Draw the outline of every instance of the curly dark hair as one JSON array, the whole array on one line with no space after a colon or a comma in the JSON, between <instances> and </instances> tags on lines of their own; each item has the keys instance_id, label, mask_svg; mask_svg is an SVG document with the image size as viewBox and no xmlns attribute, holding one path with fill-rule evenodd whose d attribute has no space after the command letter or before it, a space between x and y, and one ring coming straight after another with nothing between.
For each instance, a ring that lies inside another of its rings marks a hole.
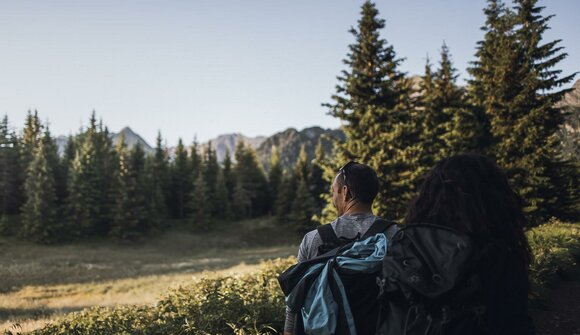
<instances>
[{"instance_id":1,"label":"curly dark hair","mask_svg":"<svg viewBox=\"0 0 580 335\"><path fill-rule=\"evenodd\" d=\"M528 223L522 211L522 198L510 187L505 173L489 158L481 154L468 153L446 158L438 162L435 166L425 177L419 189L419 194L411 204L405 219L406 224L425 223L442 225L473 236L488 236L504 242L522 258L527 265L531 260L530 248L523 230Z\"/></svg>"}]
</instances>

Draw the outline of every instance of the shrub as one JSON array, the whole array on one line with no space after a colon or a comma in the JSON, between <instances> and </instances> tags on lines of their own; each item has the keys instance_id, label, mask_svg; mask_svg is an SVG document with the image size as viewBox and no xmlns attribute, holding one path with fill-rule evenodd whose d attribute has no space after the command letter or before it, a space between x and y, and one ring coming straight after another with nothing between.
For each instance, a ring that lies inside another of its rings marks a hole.
<instances>
[{"instance_id":1,"label":"shrub","mask_svg":"<svg viewBox=\"0 0 580 335\"><path fill-rule=\"evenodd\" d=\"M238 335L257 334L274 334L282 328L284 320L284 298L277 282L277 275L296 261L294 257L267 262L256 273L240 276L229 276L213 278L203 278L190 285L172 290L153 307L129 306L110 308L97 307L71 314L59 323L49 325L32 333L37 335L52 334L188 334L233 334ZM534 258L530 271L531 292L530 297L533 304L545 301L546 288L554 283L559 274L576 266L580 252L580 226L552 220L527 232Z\"/></svg>"}]
</instances>

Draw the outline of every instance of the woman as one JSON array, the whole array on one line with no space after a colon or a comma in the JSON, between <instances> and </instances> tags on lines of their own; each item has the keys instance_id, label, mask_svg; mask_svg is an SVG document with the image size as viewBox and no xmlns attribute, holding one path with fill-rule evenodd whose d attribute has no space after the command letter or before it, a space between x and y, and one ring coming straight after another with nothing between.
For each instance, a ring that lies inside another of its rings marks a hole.
<instances>
[{"instance_id":1,"label":"woman","mask_svg":"<svg viewBox=\"0 0 580 335\"><path fill-rule=\"evenodd\" d=\"M523 230L527 223L522 211L522 199L512 190L504 173L491 159L479 154L462 154L441 160L428 174L420 187L418 197L412 202L405 220L408 225L423 223L444 226L468 235L477 245L476 251L480 256L476 268L482 283L482 303L485 308L482 325L488 334L533 334L533 325L528 313L528 273L531 256L529 245Z\"/></svg>"}]
</instances>

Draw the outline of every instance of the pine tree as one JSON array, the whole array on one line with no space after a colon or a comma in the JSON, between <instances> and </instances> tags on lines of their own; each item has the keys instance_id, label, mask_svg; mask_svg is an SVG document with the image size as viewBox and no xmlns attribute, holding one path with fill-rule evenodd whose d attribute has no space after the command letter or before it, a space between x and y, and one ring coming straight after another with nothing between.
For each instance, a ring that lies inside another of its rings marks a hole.
<instances>
[{"instance_id":1,"label":"pine tree","mask_svg":"<svg viewBox=\"0 0 580 335\"><path fill-rule=\"evenodd\" d=\"M283 173L282 179L274 208L277 222L282 225L290 225L290 221L289 216L291 213L293 201L296 195L297 183L296 179L294 175L290 173Z\"/></svg>"},{"instance_id":2,"label":"pine tree","mask_svg":"<svg viewBox=\"0 0 580 335\"><path fill-rule=\"evenodd\" d=\"M44 130L44 134L41 141L43 142L45 149L47 161L53 173L55 191L58 210L58 216L61 217L63 213L61 213L62 208L64 205L66 194L66 171L62 161L58 153L58 148L55 140L51 135L48 123L46 123Z\"/></svg>"},{"instance_id":3,"label":"pine tree","mask_svg":"<svg viewBox=\"0 0 580 335\"><path fill-rule=\"evenodd\" d=\"M97 166L99 185L98 193L100 201L98 222L95 230L98 235L105 235L109 233L111 223L114 219L116 195L118 191L119 158L114 148L108 128L104 126L101 120L94 135L96 158L95 163ZM95 113L94 111L92 119L95 119Z\"/></svg>"},{"instance_id":4,"label":"pine tree","mask_svg":"<svg viewBox=\"0 0 580 335\"><path fill-rule=\"evenodd\" d=\"M34 158L34 154L36 150L39 146L42 136L43 129L40 120L38 116L38 112L35 110L34 114L29 110L26 118L25 125L21 139L20 150L21 148L21 155L22 171L27 171L28 166Z\"/></svg>"},{"instance_id":5,"label":"pine tree","mask_svg":"<svg viewBox=\"0 0 580 335\"><path fill-rule=\"evenodd\" d=\"M235 154L236 164L234 169L237 183L234 193L234 205L239 200L243 200L245 205L248 197L251 202L245 217L254 217L267 214L270 209L268 182L264 173L258 162L256 154L254 150L241 141L237 144ZM237 208L243 208L243 203L241 206Z\"/></svg>"},{"instance_id":6,"label":"pine tree","mask_svg":"<svg viewBox=\"0 0 580 335\"><path fill-rule=\"evenodd\" d=\"M67 193L66 206L65 210L71 233L77 237L91 235L98 231L101 215L102 198L100 192L101 186L101 180L97 163L97 151L96 144L94 139L96 134L96 123L91 121L91 126L83 133L78 138L79 141L74 160L70 166L67 184Z\"/></svg>"},{"instance_id":7,"label":"pine tree","mask_svg":"<svg viewBox=\"0 0 580 335\"><path fill-rule=\"evenodd\" d=\"M288 218L290 226L298 232L304 233L315 228L315 224L312 218L312 216L316 210L316 203L311 194L307 182L303 179L299 179L295 197L292 203Z\"/></svg>"},{"instance_id":8,"label":"pine tree","mask_svg":"<svg viewBox=\"0 0 580 335\"><path fill-rule=\"evenodd\" d=\"M34 158L34 152L38 149L42 136L43 128L37 111L35 109L34 114L29 110L26 117L25 124L18 147L20 151L19 158L20 166L18 170L17 184L21 185L20 195L18 205L19 209L23 205L26 200L25 196L24 187L25 182L29 165L30 165Z\"/></svg>"},{"instance_id":9,"label":"pine tree","mask_svg":"<svg viewBox=\"0 0 580 335\"><path fill-rule=\"evenodd\" d=\"M225 157L222 163L223 167L222 171L226 190L228 197L229 203L233 205L233 196L236 185L236 180L234 172L232 166L231 156L229 151L230 150L226 149Z\"/></svg>"},{"instance_id":10,"label":"pine tree","mask_svg":"<svg viewBox=\"0 0 580 335\"><path fill-rule=\"evenodd\" d=\"M320 138L315 150L315 156L312 161L311 168L310 187L312 195L316 202L316 207L317 211L321 210L326 200L321 195L329 193L330 184L325 180L324 175L325 165L328 164L326 158L323 143Z\"/></svg>"},{"instance_id":11,"label":"pine tree","mask_svg":"<svg viewBox=\"0 0 580 335\"><path fill-rule=\"evenodd\" d=\"M231 200L230 202L228 190L226 184L226 180L224 175L223 170L219 170L216 186L216 201L221 207L220 211L216 217L220 219L228 221L233 218L232 207Z\"/></svg>"},{"instance_id":12,"label":"pine tree","mask_svg":"<svg viewBox=\"0 0 580 335\"><path fill-rule=\"evenodd\" d=\"M351 29L351 33L355 36L356 42L350 46L350 52L344 62L348 67L338 79L337 92L333 97L334 104L326 104L330 109L330 114L341 119L344 123L342 128L348 140L338 146L335 168L349 160L355 160L369 165L377 171L381 185L379 194L375 203L377 214L387 218L398 218L404 214L404 207L413 194L415 180L423 173L417 158L421 156L421 146L419 142L419 123L411 96L411 83L398 68L402 60L396 57L395 51L385 40L380 38L380 31L385 25L384 20L378 18L378 11L372 3L368 1L362 5L362 16L358 23L358 29ZM333 206L327 202L327 207Z\"/></svg>"},{"instance_id":13,"label":"pine tree","mask_svg":"<svg viewBox=\"0 0 580 335\"><path fill-rule=\"evenodd\" d=\"M11 130L7 115L5 115L0 123L0 211L1 215L14 214L18 213L23 196L21 191L23 188L20 167L20 162L19 141L15 132Z\"/></svg>"},{"instance_id":14,"label":"pine tree","mask_svg":"<svg viewBox=\"0 0 580 335\"><path fill-rule=\"evenodd\" d=\"M279 194L282 180L283 173L282 166L281 166L279 153L277 148L273 146L272 151L269 174L268 177L269 188L271 196L271 205L273 210L275 210L275 205L277 200L276 200Z\"/></svg>"},{"instance_id":15,"label":"pine tree","mask_svg":"<svg viewBox=\"0 0 580 335\"><path fill-rule=\"evenodd\" d=\"M233 194L232 206L234 211L235 218L242 219L247 218L252 216L252 195L250 192L241 180L236 180L236 182Z\"/></svg>"},{"instance_id":16,"label":"pine tree","mask_svg":"<svg viewBox=\"0 0 580 335\"><path fill-rule=\"evenodd\" d=\"M120 238L129 239L148 233L152 227L147 196L148 186L146 181L145 164L145 154L140 144L135 145L131 150L127 150L122 143L119 147L119 190L114 213L114 219L111 226L110 235Z\"/></svg>"},{"instance_id":17,"label":"pine tree","mask_svg":"<svg viewBox=\"0 0 580 335\"><path fill-rule=\"evenodd\" d=\"M543 7L537 5L537 0L516 0L516 26L515 35L519 49L520 61L518 74L522 87L514 102L512 111L516 111L517 124L515 132L509 133L510 137L504 139L500 147L509 152L513 150L518 153L519 161L510 166L508 156L500 156L500 161L512 171L524 171L525 180L520 187L521 191L537 209L533 216L544 219L550 216L559 216L566 212L570 213L570 208L562 208L560 199L567 197L566 184L578 178L578 175L568 175L567 163L561 155L557 138L557 133L564 121L563 113L555 106L568 90L556 90L563 85L572 82L576 73L562 77L562 71L555 67L568 56L560 45L561 40L549 41L545 42L544 34L549 28L548 24L553 15L542 16ZM514 145L514 140L519 141L518 145ZM543 201L533 201L539 198Z\"/></svg>"},{"instance_id":18,"label":"pine tree","mask_svg":"<svg viewBox=\"0 0 580 335\"><path fill-rule=\"evenodd\" d=\"M556 133L563 120L562 115L555 107L555 103L560 100L565 91L554 91L560 86L571 81L575 75L560 77L561 71L553 69L566 55L558 45L560 40L542 43L543 33L547 30L551 16L545 17L541 15L543 7L536 7L537 0L517 0L515 10L507 9L504 4L498 1L490 1L487 9L486 34L483 41L479 45L477 55L478 59L470 70L473 77L472 90L478 98L480 105L489 120L489 128L491 139L488 151L506 171L511 182L517 191L526 201L526 211L534 220L541 221L551 215L558 215L560 210L557 205L559 197L565 196L554 183L558 178L561 162L558 156Z\"/></svg>"},{"instance_id":19,"label":"pine tree","mask_svg":"<svg viewBox=\"0 0 580 335\"><path fill-rule=\"evenodd\" d=\"M206 182L202 173L198 173L198 174L194 181L194 186L195 192L193 192L189 206L191 213L190 221L193 228L198 231L205 231L209 230L212 216L209 200L207 193Z\"/></svg>"},{"instance_id":20,"label":"pine tree","mask_svg":"<svg viewBox=\"0 0 580 335\"><path fill-rule=\"evenodd\" d=\"M172 206L171 211L174 218L184 218L186 214L185 207L189 200L191 189L191 185L193 184L192 177L193 176L190 165L187 153L181 139L180 138L175 151L175 155L171 167L171 200Z\"/></svg>"},{"instance_id":21,"label":"pine tree","mask_svg":"<svg viewBox=\"0 0 580 335\"><path fill-rule=\"evenodd\" d=\"M478 147L481 126L473 109L469 108L464 98L464 91L456 85L457 75L457 70L453 67L448 47L444 43L441 50L441 59L437 71L433 73L429 61L427 61L425 73L422 83L421 105L422 109L422 125L421 140L423 144L423 153L421 160L425 168L431 168L438 160L463 152L476 151Z\"/></svg>"},{"instance_id":22,"label":"pine tree","mask_svg":"<svg viewBox=\"0 0 580 335\"><path fill-rule=\"evenodd\" d=\"M212 147L211 141L210 141L204 153L204 157L201 170L203 179L205 183L205 195L207 203L209 215L212 217L218 217L223 205L219 203L217 197L217 181L220 170L216 152ZM198 192L197 188L195 192Z\"/></svg>"},{"instance_id":23,"label":"pine tree","mask_svg":"<svg viewBox=\"0 0 580 335\"><path fill-rule=\"evenodd\" d=\"M167 149L163 146L161 133L159 131L156 140L156 145L154 155L148 157L146 165L146 172L149 188L148 192L150 206L149 204L150 218L151 216L153 226L158 229L162 227L164 222L168 216L168 206L170 186L169 183L169 163Z\"/></svg>"},{"instance_id":24,"label":"pine tree","mask_svg":"<svg viewBox=\"0 0 580 335\"><path fill-rule=\"evenodd\" d=\"M54 243L60 238L59 233L59 228L57 220L57 204L54 174L50 162L50 138L40 142L34 153L33 159L30 163L27 173L25 188L26 201L22 208L23 215L20 235L29 240L42 243Z\"/></svg>"},{"instance_id":25,"label":"pine tree","mask_svg":"<svg viewBox=\"0 0 580 335\"><path fill-rule=\"evenodd\" d=\"M303 181L308 185L310 184L310 178L311 170L310 163L308 159L304 145L302 145L299 153L298 158L294 166L294 174L298 182Z\"/></svg>"}]
</instances>

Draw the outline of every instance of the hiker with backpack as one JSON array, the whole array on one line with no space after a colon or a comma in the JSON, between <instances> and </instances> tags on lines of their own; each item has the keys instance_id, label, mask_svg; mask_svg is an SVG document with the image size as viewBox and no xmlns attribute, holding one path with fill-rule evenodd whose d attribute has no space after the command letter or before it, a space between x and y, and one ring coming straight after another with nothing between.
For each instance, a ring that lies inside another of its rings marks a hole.
<instances>
[{"instance_id":1,"label":"hiker with backpack","mask_svg":"<svg viewBox=\"0 0 580 335\"><path fill-rule=\"evenodd\" d=\"M440 161L425 177L401 227L397 228L390 223L372 216L370 208L379 186L361 188L374 191L371 198L362 196L360 185L376 185L359 182L364 169L355 163L349 163L340 170L333 183L333 200L340 216L330 226L332 230L321 227L305 236L299 251L299 262L280 275L279 282L285 294L288 310L284 334L386 335L535 334L528 310L528 275L531 253L524 231L527 222L522 209L523 200L510 188L506 174L490 159L480 154L462 154ZM348 166L358 166L356 171ZM352 201L358 198L356 206Z\"/></svg>"},{"instance_id":2,"label":"hiker with backpack","mask_svg":"<svg viewBox=\"0 0 580 335\"><path fill-rule=\"evenodd\" d=\"M490 159L480 154L463 154L441 160L428 174L420 187L418 196L411 204L405 219L405 224L393 238L383 260L382 275L379 283L381 304L380 323L377 333L382 335L479 334L534 334L534 327L528 312L528 273L531 256L529 245L523 230L527 222L522 210L522 199L510 188L506 174Z\"/></svg>"},{"instance_id":3,"label":"hiker with backpack","mask_svg":"<svg viewBox=\"0 0 580 335\"><path fill-rule=\"evenodd\" d=\"M372 211L372 204L379 190L379 184L376 172L368 166L354 162L350 162L340 168L332 184L332 197L338 216L333 222L321 226L305 235L300 245L297 258L298 264L284 273L280 279L281 286L294 305L295 311L288 307L284 329L284 334L306 334L305 327L310 329L310 333L324 333L349 327L360 334L365 334L376 329L378 306L376 277L380 268L380 260L374 255L379 248L374 245L381 245L385 251L387 240L397 232L394 223L383 220L375 216ZM334 279L331 286L325 286L327 295L341 296L342 291L344 300L333 302L341 306L334 313L341 315L326 315L333 313L327 312L326 299L317 299L300 290L312 286L316 274L319 279L319 284L324 284L324 276L332 276L337 273L326 265L334 260L345 263L345 271L352 271L349 278L349 274L341 274L340 284ZM372 263L379 266L378 268L365 268L366 274L356 275L357 270ZM307 300L310 308L310 319L303 307L303 300ZM341 258L337 259L339 249L350 246L355 248L342 250ZM308 280L300 280L306 275ZM359 263L352 262L361 259ZM295 294L290 293L294 288Z\"/></svg>"}]
</instances>

